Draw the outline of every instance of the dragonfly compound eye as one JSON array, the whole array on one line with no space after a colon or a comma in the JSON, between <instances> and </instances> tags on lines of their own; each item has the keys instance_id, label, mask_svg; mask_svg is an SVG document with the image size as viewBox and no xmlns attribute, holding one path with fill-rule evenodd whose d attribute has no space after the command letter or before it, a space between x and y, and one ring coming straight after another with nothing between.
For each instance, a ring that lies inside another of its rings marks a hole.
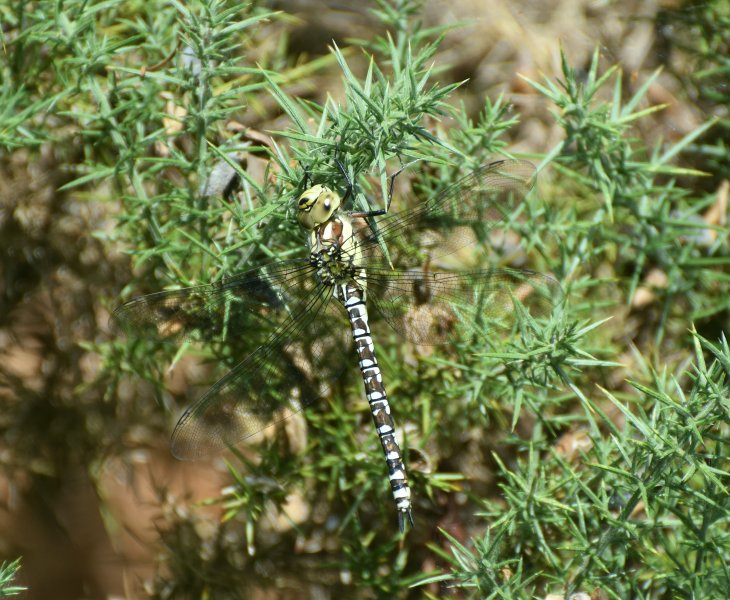
<instances>
[{"instance_id":1,"label":"dragonfly compound eye","mask_svg":"<svg viewBox=\"0 0 730 600\"><path fill-rule=\"evenodd\" d=\"M301 225L306 229L311 230L328 221L341 205L341 199L337 194L325 186L317 185L308 189L299 197L298 206L299 211L298 218Z\"/></svg>"}]
</instances>

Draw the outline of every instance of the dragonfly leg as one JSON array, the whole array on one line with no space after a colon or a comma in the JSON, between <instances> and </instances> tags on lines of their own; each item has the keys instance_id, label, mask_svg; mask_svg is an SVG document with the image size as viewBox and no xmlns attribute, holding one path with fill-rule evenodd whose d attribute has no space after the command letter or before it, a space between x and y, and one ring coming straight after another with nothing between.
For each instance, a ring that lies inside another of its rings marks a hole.
<instances>
[{"instance_id":1,"label":"dragonfly leg","mask_svg":"<svg viewBox=\"0 0 730 600\"><path fill-rule=\"evenodd\" d=\"M350 196L354 188L354 185L343 163L339 159L339 144L335 147L334 160L336 165L340 171L343 177L347 184L346 190L342 198L343 205Z\"/></svg>"},{"instance_id":2,"label":"dragonfly leg","mask_svg":"<svg viewBox=\"0 0 730 600\"><path fill-rule=\"evenodd\" d=\"M352 213L353 217L367 218L371 217L382 216L388 213L390 210L394 189L395 181L398 175L400 175L404 170L417 161L413 161L405 165L402 165L400 169L394 173L389 177L388 192L384 208L378 209L372 211Z\"/></svg>"},{"instance_id":3,"label":"dragonfly leg","mask_svg":"<svg viewBox=\"0 0 730 600\"><path fill-rule=\"evenodd\" d=\"M305 189L309 188L312 184L311 170L310 167L302 165L300 161L300 166L301 166L304 172L304 177L303 186Z\"/></svg>"}]
</instances>

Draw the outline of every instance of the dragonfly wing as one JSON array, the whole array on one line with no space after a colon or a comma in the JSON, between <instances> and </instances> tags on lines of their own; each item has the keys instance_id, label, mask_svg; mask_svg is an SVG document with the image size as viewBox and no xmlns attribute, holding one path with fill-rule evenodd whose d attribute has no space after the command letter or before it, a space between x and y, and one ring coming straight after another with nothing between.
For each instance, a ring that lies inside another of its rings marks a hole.
<instances>
[{"instance_id":1,"label":"dragonfly wing","mask_svg":"<svg viewBox=\"0 0 730 600\"><path fill-rule=\"evenodd\" d=\"M313 266L306 259L280 262L242 273L213 284L161 292L133 299L117 309L112 316L113 327L129 335L159 341L183 341L223 342L245 358L182 415L172 436L172 451L178 458L193 459L222 450L291 415L328 393L328 387L342 375L348 363L341 359L349 341L349 328L342 308L331 302L332 288L318 283Z\"/></svg>"},{"instance_id":2,"label":"dragonfly wing","mask_svg":"<svg viewBox=\"0 0 730 600\"><path fill-rule=\"evenodd\" d=\"M531 271L505 268L484 268L484 258L474 250L489 247L504 251L504 243L524 207L524 197L534 184L535 168L531 163L521 160L502 160L479 167L463 178L437 192L428 200L406 211L383 219L375 232L363 237L362 246L369 301L388 324L408 339L419 344L437 344L447 342L456 323L468 324L477 332L495 327L511 325L514 321L514 304L517 299L530 310L545 314L560 295L560 286L554 278Z\"/></svg>"},{"instance_id":3,"label":"dragonfly wing","mask_svg":"<svg viewBox=\"0 0 730 600\"><path fill-rule=\"evenodd\" d=\"M173 454L182 459L193 459L219 452L264 429L274 423L285 419L328 394L331 386L342 375L348 362L341 358L351 343L344 313L335 303L330 303L332 290L323 286L312 297L310 303L276 330L267 341L215 384L208 392L182 415L173 433L171 444Z\"/></svg>"},{"instance_id":4,"label":"dragonfly wing","mask_svg":"<svg viewBox=\"0 0 730 600\"><path fill-rule=\"evenodd\" d=\"M483 335L490 330L512 327L515 317L514 304L519 301L533 316L546 315L559 300L562 292L559 283L552 277L531 271L512 269L495 269L457 272L429 272L417 269L406 271L383 269L369 269L366 276L369 302L380 316L397 332L413 343L428 345L445 343L452 339L458 327Z\"/></svg>"},{"instance_id":5,"label":"dragonfly wing","mask_svg":"<svg viewBox=\"0 0 730 600\"><path fill-rule=\"evenodd\" d=\"M460 268L476 266L478 258L467 251L475 247L505 245L504 233L519 215L525 196L535 183L535 168L530 162L522 160L501 160L477 168L473 172L441 190L437 190L429 200L385 219L377 224L377 231L364 238L363 248L371 263L381 258L383 248L387 247L388 261L403 267L420 267L427 261L436 268Z\"/></svg>"},{"instance_id":6,"label":"dragonfly wing","mask_svg":"<svg viewBox=\"0 0 730 600\"><path fill-rule=\"evenodd\" d=\"M212 284L159 292L135 298L118 307L111 316L112 328L130 336L159 341L228 341L244 332L254 332L262 329L269 331L306 303L315 285L314 269L306 259L279 262L241 273Z\"/></svg>"}]
</instances>

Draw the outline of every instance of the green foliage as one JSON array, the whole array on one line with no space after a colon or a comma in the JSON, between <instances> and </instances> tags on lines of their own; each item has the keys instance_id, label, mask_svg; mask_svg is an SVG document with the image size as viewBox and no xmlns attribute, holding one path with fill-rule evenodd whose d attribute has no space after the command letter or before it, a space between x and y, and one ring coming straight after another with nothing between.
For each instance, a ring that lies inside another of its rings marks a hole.
<instances>
[{"instance_id":1,"label":"green foliage","mask_svg":"<svg viewBox=\"0 0 730 600\"><path fill-rule=\"evenodd\" d=\"M12 32L4 42L0 94L4 100L0 115L0 147L31 157L42 173L44 160L63 172L57 193L58 205L71 193L95 201L107 199L109 213L115 213L119 226L96 232L97 240L121 244L142 272L132 285L136 291L218 277L221 272L240 265L247 248L256 249L263 231L254 229L251 237L232 240L232 231L245 228L262 189L246 182L244 203L217 197L241 169L239 153L243 147L251 156L268 152L245 137L245 128L226 129L233 116L243 111L246 95L263 87L260 68L246 63L240 57L256 47L255 29L277 16L254 5L224 1L176 3L114 0L98 3L73 0L66 2L17 3L0 7L4 31ZM139 358L150 353L150 344L132 344L119 340L113 345L84 344L84 349L101 353L105 367L94 382L86 381L79 391L96 390L97 400L91 408L75 399L65 414L45 418L75 424L73 435L66 429L52 444L51 458L62 464L65 453L93 461L111 447L118 448L130 430L117 427L119 417L161 431L163 411L140 399L136 390L123 401L117 387L125 384L125 373L141 376L162 390L164 374L161 364ZM210 174L222 172L223 156L234 164L223 185ZM37 467L32 454L43 446L30 443L31 455L21 460ZM20 416L22 429L44 420ZM272 56L268 59L277 65L280 57ZM110 297L107 304L117 303L119 298ZM105 400L98 403L98 389Z\"/></svg>"},{"instance_id":2,"label":"green foliage","mask_svg":"<svg viewBox=\"0 0 730 600\"><path fill-rule=\"evenodd\" d=\"M155 584L155 597L252 597L255 588L327 587L332 595L394 598L455 588L479 598L521 598L599 589L609 597L714 597L728 589L728 375L728 228L705 218L717 197L693 190L701 171L673 166L686 151L724 157L722 137L712 142L713 120L671 145L661 140L648 149L638 136L636 125L656 118L662 107L648 106L645 95L659 74L649 76L630 92L618 67L601 71L597 52L586 74L578 72L564 55L562 78L528 82L551 104L564 138L541 160L552 169L512 221L513 253L489 256L494 265L530 268L559 277L564 291L550 315L524 315L500 335L464 336L458 344L433 352L404 346L394 335L376 338L396 421L403 427L415 503L416 528L404 538L397 532L381 455L357 376L337 382L327 406L306 413L306 433L291 433L300 414L250 452L242 449L229 464L232 484L210 502L222 505L225 522L209 524L195 510L170 516L162 532L166 568ZM403 164L418 161L400 176L418 195L394 197L396 211L433 196L470 168L506 154L517 117L504 99L486 100L476 119L449 101L459 84L440 84L434 60L443 30L421 27L418 1L379 0L375 14L383 34L332 50L331 57L294 65L285 58L286 35L277 31L275 51L252 62L264 26L280 17L256 6L213 0L185 3L70 0L0 8L5 28L23 32L8 41L0 88L0 143L8 151L34 152L50 143L73 175L63 189L114 200L116 227L95 234L106 243L122 245L136 267L121 296L213 281L259 265L305 252L303 235L292 221L291 201L311 179L342 190L346 184L338 160L355 184L354 203L360 207L384 201L390 175ZM118 338L107 344L88 343L105 361L99 376L83 390L98 390L104 422L90 418L83 447L97 452L89 463L120 447L139 423L160 434L172 405L151 408L122 390L140 377L152 383L163 398L164 370L193 350ZM727 67L711 51L726 42L700 12L693 26L702 33L703 59L719 63L696 74L709 99L727 104L715 77ZM234 342L194 350L211 364L211 380L256 348L267 332L247 332ZM342 75L343 101L305 99L291 86L330 64ZM266 106L272 96L287 121L271 138L230 123ZM259 178L247 167L267 164Z\"/></svg>"},{"instance_id":3,"label":"green foliage","mask_svg":"<svg viewBox=\"0 0 730 600\"><path fill-rule=\"evenodd\" d=\"M691 327L693 320L710 325L719 316L727 324L727 275L720 269L729 259L728 228L708 225L700 216L714 198L696 199L666 176L682 177L692 173L667 164L712 125L712 121L672 146L659 146L648 152L630 135L632 123L651 114L657 107L638 109L652 77L624 103L620 75L614 68L598 77L598 54L582 82L563 58L564 81L530 82L558 107L555 118L565 131L565 140L549 153L562 177L574 180L575 200L552 219L573 316L586 313L594 319L645 298L649 289L651 310L642 311L640 329L633 333L655 355L653 368L634 346L631 358L636 367L626 389L600 391L608 403L592 396L591 385L612 362L598 359L581 338L602 331L594 325L566 335L561 342L574 351L562 362L559 336L551 356L564 384L582 404L585 413L565 412L567 397L531 398L524 408L539 419L528 439L513 438L508 441L520 451L509 465L498 453L501 498L484 498L486 532L470 549L452 538L451 574L425 578L421 584L449 581L481 598L530 598L548 593L601 592L611 598L721 597L729 585L727 569L729 499L728 494L728 349L724 335L718 348ZM693 349L694 362L667 364L663 356L677 350L679 343ZM615 358L620 348L607 340L595 349L605 358ZM613 76L614 84L608 101L597 100ZM649 288L646 273L666 273ZM590 198L594 192L603 200L598 204ZM518 411L521 402L511 394Z\"/></svg>"},{"instance_id":4,"label":"green foliage","mask_svg":"<svg viewBox=\"0 0 730 600\"><path fill-rule=\"evenodd\" d=\"M20 568L21 559L17 559L10 563L3 562L0 566L0 597L5 597L14 596L28 589L22 586L13 585L13 582Z\"/></svg>"},{"instance_id":5,"label":"green foliage","mask_svg":"<svg viewBox=\"0 0 730 600\"><path fill-rule=\"evenodd\" d=\"M444 557L453 565L452 575L429 578L421 583L450 580L484 598L533 598L540 588L568 594L581 590L601 589L609 598L722 597L729 584L725 566L728 544L728 449L730 350L724 337L719 348L694 333L696 369L687 395L680 381L663 373L651 372L652 387L630 382L636 393L623 402L604 389L603 393L627 420L623 429L602 414L600 430L586 435L580 456L569 459L552 449L539 451L532 442L526 457L511 469L500 461L504 502L487 501L484 515L491 525L472 550L453 540L453 555ZM713 358L708 367L705 361L705 351Z\"/></svg>"},{"instance_id":6,"label":"green foliage","mask_svg":"<svg viewBox=\"0 0 730 600\"><path fill-rule=\"evenodd\" d=\"M346 103L341 107L330 98L323 106L287 96L269 76L268 82L275 97L296 128L276 133L299 143L292 145L293 158L284 147L278 147L278 161L282 168L284 181L291 187L301 186L305 178L302 170L292 171L286 167L294 160L306 167L311 179L342 187L342 175L334 160L335 156L343 163L350 177L373 171L379 176L381 197L387 197L388 170L387 161L391 158L433 158L430 144L445 146L445 141L433 136L423 123L430 118L437 119L451 112L443 100L461 84L440 85L431 81L432 70L428 63L438 46L438 40L425 45L419 44L430 32L412 31L410 22L402 18L414 10L413 1L390 3L382 2L383 11L375 13L385 20L384 25L394 27L396 39L377 37L369 44L375 54L367 56L368 70L362 80L354 74L342 51L334 46L333 53L342 72ZM389 66L385 72L375 58L382 58L382 64Z\"/></svg>"},{"instance_id":7,"label":"green foliage","mask_svg":"<svg viewBox=\"0 0 730 600\"><path fill-rule=\"evenodd\" d=\"M684 67L677 75L687 92L700 109L719 118L718 126L697 142L690 150L695 153L697 161L707 165L708 170L728 177L730 173L730 155L728 151L727 138L730 121L727 116L726 107L730 105L730 89L727 83L730 76L730 63L727 58L730 53L730 3L726 0L706 0L702 2L684 2L674 6L668 6L658 13L656 21L661 51L668 56L681 56Z\"/></svg>"},{"instance_id":8,"label":"green foliage","mask_svg":"<svg viewBox=\"0 0 730 600\"><path fill-rule=\"evenodd\" d=\"M669 162L712 125L712 120L670 147L657 146L651 153L629 137L631 123L655 111L657 107L636 110L654 77L649 78L626 103L622 102L621 76L615 76L611 102L596 103L593 98L617 71L610 69L601 78L597 77L597 53L585 82L578 84L574 70L563 62L565 80L560 83L532 84L562 110L556 117L567 138L549 154L558 157L556 168L580 185L600 194L604 206L595 208L589 201L577 204L575 209L589 218L578 223L578 230L570 222L563 239L566 277L572 278L576 270L597 265L607 258L615 260L615 272L629 274L629 285L625 292L627 303L631 303L643 278L649 269L656 268L667 274L667 284L652 291L662 298L660 320L653 329L656 344L660 344L666 332L670 310L689 310L692 318L726 310L728 300L718 297L719 284L725 277L715 268L727 263L722 235L715 236L702 220L700 213L708 204L687 199L687 191L676 186L667 176L703 175L701 173L670 166ZM590 244L585 244L586 234L590 234Z\"/></svg>"}]
</instances>

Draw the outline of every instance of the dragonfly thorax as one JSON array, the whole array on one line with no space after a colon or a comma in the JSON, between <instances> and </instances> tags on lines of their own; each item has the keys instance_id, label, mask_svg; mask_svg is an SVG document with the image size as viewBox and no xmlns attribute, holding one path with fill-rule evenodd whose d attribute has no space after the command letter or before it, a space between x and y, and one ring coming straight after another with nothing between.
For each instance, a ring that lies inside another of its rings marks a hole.
<instances>
[{"instance_id":1,"label":"dragonfly thorax","mask_svg":"<svg viewBox=\"0 0 730 600\"><path fill-rule=\"evenodd\" d=\"M353 229L350 217L339 212L343 199L335 192L323 185L315 185L302 193L298 200L298 219L300 224L310 232L310 263L316 267L319 280L326 285L336 285L353 281L359 273L356 265L360 263L359 257L360 251L353 235Z\"/></svg>"},{"instance_id":2,"label":"dragonfly thorax","mask_svg":"<svg viewBox=\"0 0 730 600\"><path fill-rule=\"evenodd\" d=\"M353 230L350 218L345 215L338 215L331 218L310 233L310 263L316 267L319 280L326 285L336 285L346 283L357 279L362 268L360 258L360 250L353 234Z\"/></svg>"}]
</instances>

